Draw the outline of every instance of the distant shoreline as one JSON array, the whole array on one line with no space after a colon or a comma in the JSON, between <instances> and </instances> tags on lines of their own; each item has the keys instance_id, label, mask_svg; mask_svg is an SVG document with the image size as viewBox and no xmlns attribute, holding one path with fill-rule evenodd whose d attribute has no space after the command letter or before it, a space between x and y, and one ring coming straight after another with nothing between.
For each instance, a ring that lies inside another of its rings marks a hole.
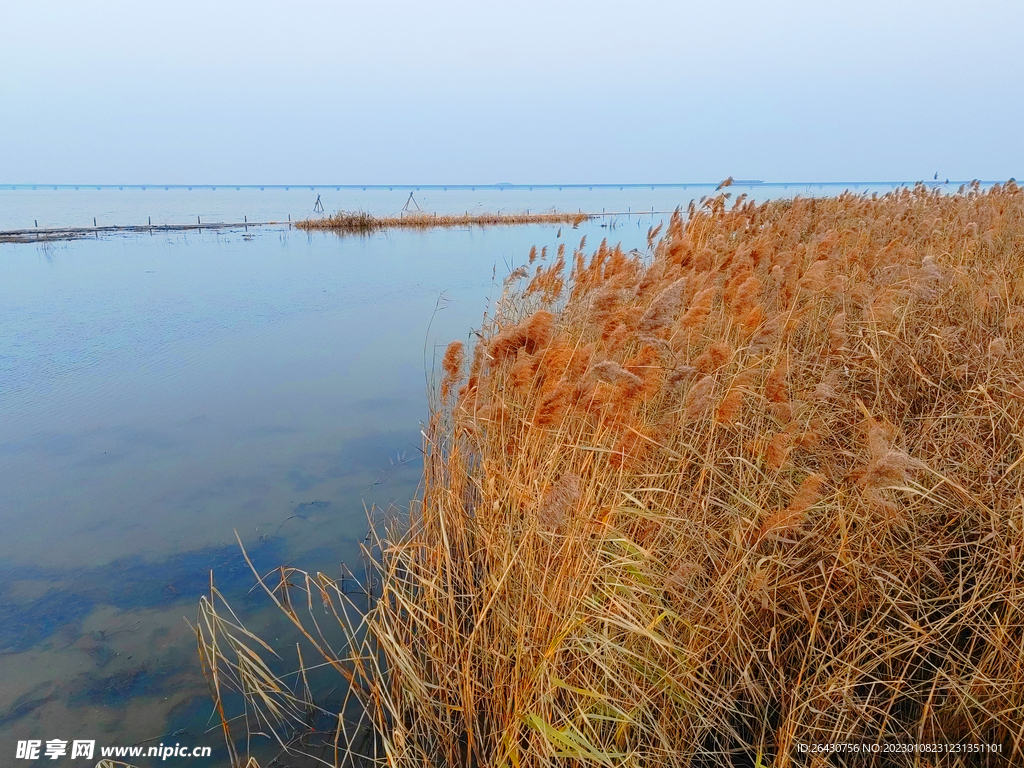
<instances>
[{"instance_id":1,"label":"distant shoreline","mask_svg":"<svg viewBox=\"0 0 1024 768\"><path fill-rule=\"evenodd\" d=\"M48 191L151 190L158 191L181 190L190 191L293 190L353 190L370 191L419 190L450 191L503 190L622 189L670 189L694 187L715 189L721 182L617 183L570 183L428 184L57 184L2 182L0 191ZM941 180L808 181L783 181L735 180L732 186L783 187L842 186L911 186L920 183L930 186L957 186L971 183L975 180ZM977 180L983 185L1001 183L1006 180Z\"/></svg>"}]
</instances>

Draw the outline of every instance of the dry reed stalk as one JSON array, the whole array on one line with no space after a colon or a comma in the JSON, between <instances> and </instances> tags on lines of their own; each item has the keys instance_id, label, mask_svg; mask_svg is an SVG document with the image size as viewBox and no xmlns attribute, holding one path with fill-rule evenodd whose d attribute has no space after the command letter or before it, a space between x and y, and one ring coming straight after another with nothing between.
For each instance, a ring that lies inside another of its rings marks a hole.
<instances>
[{"instance_id":1,"label":"dry reed stalk","mask_svg":"<svg viewBox=\"0 0 1024 768\"><path fill-rule=\"evenodd\" d=\"M588 260L579 255L556 303L555 278L528 299L513 285L474 349L468 379L455 402L438 401L424 439L424 477L410 520L379 538L381 593L367 612L338 614L352 650L335 655L310 631L326 661L362 698L380 765L509 768L752 765L783 767L809 764L800 743L995 743L1001 751L949 765L1016 766L1024 757L1024 442L1024 289L1024 193L1010 183L985 192L975 185L949 196L920 187L879 196L727 204L722 194L673 217L663 238L651 231L651 265L602 243ZM259 650L235 625L209 620L207 672L224 686L244 671L264 729L306 705L277 691L272 675L235 663L232 648ZM320 621L322 594L339 604L329 580L285 574L318 599L306 603ZM925 766L927 756L891 755L877 765ZM298 621L300 600L286 604L267 586L291 623ZM355 748L341 736L337 765ZM658 334L672 327L670 356Z\"/></svg>"}]
</instances>

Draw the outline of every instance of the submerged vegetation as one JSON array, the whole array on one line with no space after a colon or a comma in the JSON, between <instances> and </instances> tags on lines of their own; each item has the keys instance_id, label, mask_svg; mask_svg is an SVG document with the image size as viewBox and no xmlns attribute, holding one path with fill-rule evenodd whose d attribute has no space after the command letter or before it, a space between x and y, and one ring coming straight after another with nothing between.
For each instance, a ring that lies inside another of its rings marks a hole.
<instances>
[{"instance_id":1,"label":"submerged vegetation","mask_svg":"<svg viewBox=\"0 0 1024 768\"><path fill-rule=\"evenodd\" d=\"M515 272L475 348L450 345L425 442L423 489L408 518L379 539L377 594L368 610L356 610L342 583L285 567L267 591L359 701L360 719L349 728L337 714L331 765L355 764L355 751L392 766L774 766L832 764L800 752L801 744L984 744L996 754L876 754L875 765L1012 765L1024 755L1024 195L1012 182L983 192L976 186L949 196L920 187L883 196L731 203L724 193L673 217L664 235L652 230L646 257L601 243L594 253L531 253L531 269ZM311 704L307 684L284 684L265 663L268 650L211 600L201 608L200 647L228 731L221 691L234 685L246 695L250 729L300 734ZM321 630L328 620L344 628L348 644L331 647Z\"/></svg>"},{"instance_id":2,"label":"submerged vegetation","mask_svg":"<svg viewBox=\"0 0 1024 768\"><path fill-rule=\"evenodd\" d=\"M367 234L377 231L398 228L425 229L432 228L475 227L532 224L563 224L578 225L590 217L585 213L516 213L512 214L490 213L467 213L463 215L441 215L418 212L395 216L377 217L365 212L341 211L331 216L318 219L307 219L296 224L297 228L309 230L325 230L356 234Z\"/></svg>"}]
</instances>

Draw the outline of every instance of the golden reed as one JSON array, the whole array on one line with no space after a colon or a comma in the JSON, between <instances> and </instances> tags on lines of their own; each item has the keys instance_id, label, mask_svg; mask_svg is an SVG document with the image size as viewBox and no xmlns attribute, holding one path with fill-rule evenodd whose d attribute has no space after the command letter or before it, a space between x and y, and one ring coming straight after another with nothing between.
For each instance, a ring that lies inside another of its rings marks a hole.
<instances>
[{"instance_id":1,"label":"golden reed","mask_svg":"<svg viewBox=\"0 0 1024 768\"><path fill-rule=\"evenodd\" d=\"M976 185L950 196L919 187L886 195L732 203L724 192L649 233L650 259L602 243L591 255L530 255L539 264L524 285L514 277L472 353L452 345L425 440L423 490L408 521L379 539L382 595L350 629L351 650L326 656L360 698L381 766L817 766L800 745L843 742L986 744L984 755L891 754L877 765L1014 765L1024 760L1024 195L1013 181L982 192ZM342 600L334 581L285 569L280 578L305 584L314 618ZM354 744L339 734L336 765ZM282 609L298 626L310 625L290 604Z\"/></svg>"}]
</instances>

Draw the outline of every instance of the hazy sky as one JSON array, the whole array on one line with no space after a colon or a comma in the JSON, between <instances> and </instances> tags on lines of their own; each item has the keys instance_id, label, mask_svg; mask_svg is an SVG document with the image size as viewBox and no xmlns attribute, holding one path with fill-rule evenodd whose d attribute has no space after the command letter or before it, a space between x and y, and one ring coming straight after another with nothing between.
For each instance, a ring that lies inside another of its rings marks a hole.
<instances>
[{"instance_id":1,"label":"hazy sky","mask_svg":"<svg viewBox=\"0 0 1024 768\"><path fill-rule=\"evenodd\" d=\"M984 0L749 2L616 2L396 0L288 3L225 0L119 1L0 0L0 183L486 183L715 181L728 176L769 180L912 180L932 177L1000 179L1024 176L1024 2Z\"/></svg>"}]
</instances>

